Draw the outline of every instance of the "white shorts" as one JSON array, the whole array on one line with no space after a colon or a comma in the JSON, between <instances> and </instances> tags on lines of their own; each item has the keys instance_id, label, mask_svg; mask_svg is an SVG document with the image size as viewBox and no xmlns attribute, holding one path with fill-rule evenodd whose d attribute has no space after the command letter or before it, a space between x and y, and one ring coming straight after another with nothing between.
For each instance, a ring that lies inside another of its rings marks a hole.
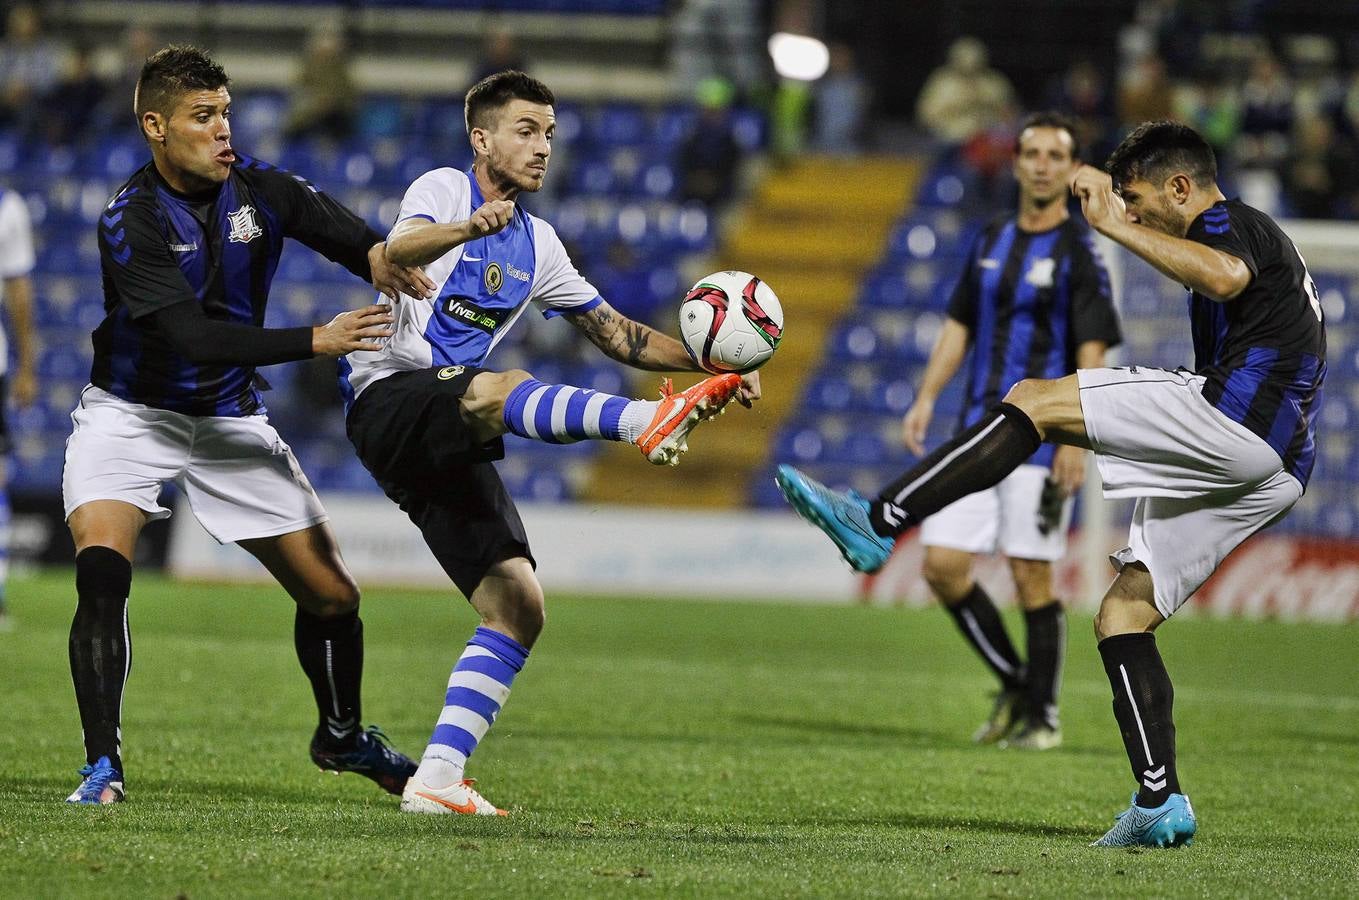
<instances>
[{"instance_id":1,"label":"white shorts","mask_svg":"<svg viewBox=\"0 0 1359 900\"><path fill-rule=\"evenodd\" d=\"M1183 371L1138 367L1086 369L1077 372L1082 413L1102 479L1104 497L1137 498L1127 547L1110 557L1118 570L1136 560L1151 572L1158 611L1168 619L1246 538L1281 518L1303 494L1302 484L1283 471L1280 456L1258 436L1213 408L1201 395L1205 378Z\"/></svg>"},{"instance_id":2,"label":"white shorts","mask_svg":"<svg viewBox=\"0 0 1359 900\"><path fill-rule=\"evenodd\" d=\"M163 483L172 481L179 485L200 525L220 543L287 534L326 521L326 512L291 451L264 415L237 417L198 417L131 403L90 384L82 393L80 403L72 413L73 431L67 442L62 486L65 516L92 500L119 500L141 508L154 520L167 518L171 511L158 503Z\"/></svg>"},{"instance_id":3,"label":"white shorts","mask_svg":"<svg viewBox=\"0 0 1359 900\"><path fill-rule=\"evenodd\" d=\"M1070 498L1065 502L1059 526L1045 535L1039 530L1039 506L1044 483L1052 471L1045 466L1026 464L1020 466L994 487L966 496L925 519L921 531L921 543L928 547L942 547L978 554L1001 552L1009 558L1054 561L1064 556L1074 499Z\"/></svg>"}]
</instances>

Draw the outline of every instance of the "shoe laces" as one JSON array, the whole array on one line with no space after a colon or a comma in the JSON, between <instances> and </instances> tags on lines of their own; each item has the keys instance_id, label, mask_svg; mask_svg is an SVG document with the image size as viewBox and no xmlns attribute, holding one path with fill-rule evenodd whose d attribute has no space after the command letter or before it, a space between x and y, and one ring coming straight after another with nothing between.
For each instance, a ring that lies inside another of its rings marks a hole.
<instances>
[{"instance_id":1,"label":"shoe laces","mask_svg":"<svg viewBox=\"0 0 1359 900\"><path fill-rule=\"evenodd\" d=\"M665 376L662 380L659 393L662 400L669 399L675 392L672 378Z\"/></svg>"},{"instance_id":2,"label":"shoe laces","mask_svg":"<svg viewBox=\"0 0 1359 900\"><path fill-rule=\"evenodd\" d=\"M92 794L97 798L101 797L104 791L120 773L110 765L98 767L89 763L80 769L79 773L84 779L81 789L81 793L88 796Z\"/></svg>"},{"instance_id":3,"label":"shoe laces","mask_svg":"<svg viewBox=\"0 0 1359 900\"><path fill-rule=\"evenodd\" d=\"M367 727L361 734L369 740L363 742L379 753L386 760L390 762L397 762L397 753L391 745L391 740L378 725L374 724Z\"/></svg>"}]
</instances>

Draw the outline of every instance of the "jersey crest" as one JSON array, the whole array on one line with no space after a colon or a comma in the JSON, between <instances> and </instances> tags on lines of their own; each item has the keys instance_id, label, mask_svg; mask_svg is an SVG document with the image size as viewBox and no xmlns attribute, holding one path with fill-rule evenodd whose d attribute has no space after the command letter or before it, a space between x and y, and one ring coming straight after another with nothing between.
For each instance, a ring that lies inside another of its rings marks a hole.
<instances>
[{"instance_id":1,"label":"jersey crest","mask_svg":"<svg viewBox=\"0 0 1359 900\"><path fill-rule=\"evenodd\" d=\"M227 215L230 226L228 241L235 243L247 243L264 233L255 220L256 212L252 206L247 204L232 212Z\"/></svg>"}]
</instances>

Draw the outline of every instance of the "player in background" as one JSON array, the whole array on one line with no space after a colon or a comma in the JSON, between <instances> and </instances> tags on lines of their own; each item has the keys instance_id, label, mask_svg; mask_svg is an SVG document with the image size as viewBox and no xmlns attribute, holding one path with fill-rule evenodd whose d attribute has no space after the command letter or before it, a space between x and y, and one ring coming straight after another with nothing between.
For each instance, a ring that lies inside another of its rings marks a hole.
<instances>
[{"instance_id":1,"label":"player in background","mask_svg":"<svg viewBox=\"0 0 1359 900\"><path fill-rule=\"evenodd\" d=\"M409 187L387 244L389 257L401 265L422 266L438 289L433 303L407 297L398 305L396 333L379 352L352 352L340 365L348 432L361 459L387 493L416 524L437 560L482 620L450 676L444 706L419 766L402 797L401 808L410 812L503 815L464 779L466 760L494 721L544 624L544 598L523 524L494 467L507 432L554 444L595 438L631 442L654 464L675 464L691 430L736 398L747 404L759 396L758 376L717 375L675 394L666 379L660 402L635 400L538 380L523 370L498 372L484 367L492 350L531 304L548 318L562 316L611 358L643 370L696 371L696 365L679 341L620 315L578 274L553 228L515 203L520 194L540 189L552 152L554 95L544 84L516 70L492 74L468 91L464 113L475 160L468 173L445 167L424 174Z\"/></svg>"},{"instance_id":2,"label":"player in background","mask_svg":"<svg viewBox=\"0 0 1359 900\"><path fill-rule=\"evenodd\" d=\"M1020 126L1012 169L1020 190L1018 214L995 219L974 240L913 404L903 419L904 444L921 457L936 400L972 350L959 432L970 427L1023 378L1052 378L1104 365L1105 350L1121 341L1107 274L1091 243L1089 230L1069 216L1067 181L1079 158L1073 122L1058 113L1031 114ZM922 528L925 580L1001 685L992 714L974 736L975 741L1043 751L1061 744L1057 694L1066 643L1062 603L1053 595L1052 562L1064 556L1074 494L1085 479L1086 453L1080 447L1044 445L997 486L967 496L926 519ZM972 574L974 555L1000 550L1007 556L1027 630L1027 664L1017 654L994 603Z\"/></svg>"},{"instance_id":3,"label":"player in background","mask_svg":"<svg viewBox=\"0 0 1359 900\"><path fill-rule=\"evenodd\" d=\"M1089 224L1188 289L1196 372L1141 367L1086 369L1056 380L1022 380L987 415L870 500L829 490L789 466L780 467L779 483L795 508L832 538L857 570L873 571L888 557L894 538L960 497L996 484L1036 451L1043 440L1094 449L1106 497L1136 499L1128 546L1111 557L1119 573L1103 598L1094 624L1113 695L1113 707L1137 787L1131 804L1097 846L1175 846L1189 842L1198 826L1178 780L1171 683L1153 634L1245 539L1282 518L1303 493L1316 456L1316 414L1325 372L1325 324L1315 285L1294 243L1268 216L1236 200L1227 200L1217 184L1215 154L1199 134L1178 122L1147 122L1134 129L1113 152L1104 171L1082 165L1070 181Z\"/></svg>"},{"instance_id":4,"label":"player in background","mask_svg":"<svg viewBox=\"0 0 1359 900\"><path fill-rule=\"evenodd\" d=\"M36 263L32 235L26 206L18 192L0 187L0 295L15 343L17 366L11 377L7 374L9 356L5 329L0 328L0 630L7 630L12 626L7 612L6 596L9 556L11 510L9 500L7 455L10 443L6 413L7 399L12 399L15 406L22 408L31 404L37 396L36 357L36 334L33 323L33 287L31 273Z\"/></svg>"},{"instance_id":5,"label":"player in background","mask_svg":"<svg viewBox=\"0 0 1359 900\"><path fill-rule=\"evenodd\" d=\"M75 409L62 480L65 510L76 548L77 607L70 635L70 660L86 750L85 779L68 800L88 804L117 802L124 796L120 722L122 696L131 661L127 606L137 539L145 523L171 515L157 500L164 482L179 483L197 520L218 542L236 542L260 560L296 602L295 649L314 692L319 722L309 750L316 765L336 771L356 771L399 794L415 763L389 748L380 733L359 724L363 648L358 588L342 561L324 510L290 450L268 421L255 367L368 348L390 333L391 311L377 305L340 314L320 327L263 328L268 291L286 237L292 237L390 294L420 294L430 285L421 273L388 263L382 238L355 215L298 177L237 154L231 146L229 79L223 69L196 47L168 47L149 57L141 72L133 106L153 159L118 189L98 224L106 317L94 332L91 380Z\"/></svg>"}]
</instances>

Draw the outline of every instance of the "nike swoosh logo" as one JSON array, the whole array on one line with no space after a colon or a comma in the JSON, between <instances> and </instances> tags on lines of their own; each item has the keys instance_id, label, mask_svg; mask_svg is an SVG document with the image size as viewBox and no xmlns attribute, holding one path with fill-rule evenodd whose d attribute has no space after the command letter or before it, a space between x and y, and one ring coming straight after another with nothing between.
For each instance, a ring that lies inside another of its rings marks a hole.
<instances>
[{"instance_id":1,"label":"nike swoosh logo","mask_svg":"<svg viewBox=\"0 0 1359 900\"><path fill-rule=\"evenodd\" d=\"M475 815L477 811L475 803L470 800L464 804L458 804L424 792L416 791L414 795L433 802L461 814Z\"/></svg>"},{"instance_id":2,"label":"nike swoosh logo","mask_svg":"<svg viewBox=\"0 0 1359 900\"><path fill-rule=\"evenodd\" d=\"M485 259L481 257L474 257L467 255L462 256L463 261L476 262L482 261Z\"/></svg>"},{"instance_id":3,"label":"nike swoosh logo","mask_svg":"<svg viewBox=\"0 0 1359 900\"><path fill-rule=\"evenodd\" d=\"M987 269L999 268L999 261L991 259L983 259L979 261L979 267Z\"/></svg>"},{"instance_id":4,"label":"nike swoosh logo","mask_svg":"<svg viewBox=\"0 0 1359 900\"><path fill-rule=\"evenodd\" d=\"M679 414L683 412L686 404L684 399L678 396L669 400L671 404L671 408L656 426L650 430L649 434L654 434L661 430Z\"/></svg>"}]
</instances>

